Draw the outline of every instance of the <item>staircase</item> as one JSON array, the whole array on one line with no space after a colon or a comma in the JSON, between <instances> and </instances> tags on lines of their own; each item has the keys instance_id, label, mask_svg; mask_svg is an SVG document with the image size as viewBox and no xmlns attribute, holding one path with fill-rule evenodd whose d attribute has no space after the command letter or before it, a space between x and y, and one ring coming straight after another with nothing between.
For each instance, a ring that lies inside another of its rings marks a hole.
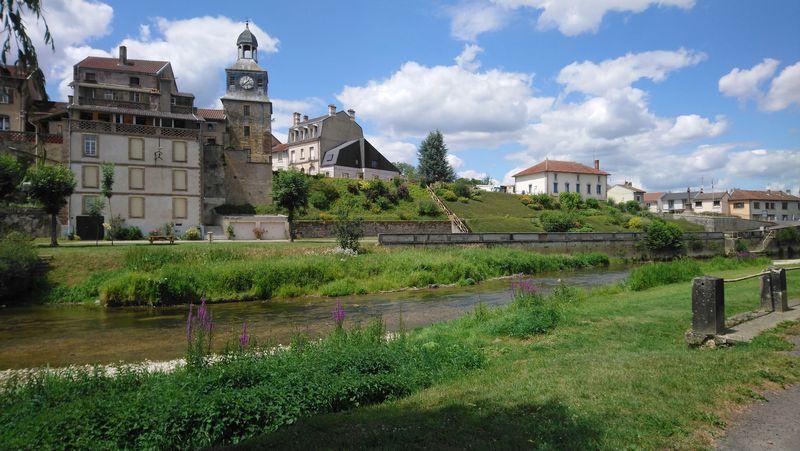
<instances>
[{"instance_id":1,"label":"staircase","mask_svg":"<svg viewBox=\"0 0 800 451\"><path fill-rule=\"evenodd\" d=\"M775 231L769 230L764 236L761 242L758 246L751 250L751 253L764 253L771 242L774 238Z\"/></svg>"},{"instance_id":2,"label":"staircase","mask_svg":"<svg viewBox=\"0 0 800 451\"><path fill-rule=\"evenodd\" d=\"M438 196L429 184L426 188L431 198L438 207L447 214L448 217L451 222L453 233L472 233L468 227L458 216L454 214Z\"/></svg>"}]
</instances>

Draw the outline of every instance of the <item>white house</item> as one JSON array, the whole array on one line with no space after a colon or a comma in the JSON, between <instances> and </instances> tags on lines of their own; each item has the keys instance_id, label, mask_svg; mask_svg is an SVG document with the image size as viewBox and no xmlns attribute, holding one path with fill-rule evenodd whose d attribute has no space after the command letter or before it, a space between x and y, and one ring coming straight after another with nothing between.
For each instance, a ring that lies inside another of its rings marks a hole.
<instances>
[{"instance_id":1,"label":"white house","mask_svg":"<svg viewBox=\"0 0 800 451\"><path fill-rule=\"evenodd\" d=\"M693 211L697 213L707 213L728 214L728 200L730 196L727 192L712 192L708 193L700 192L694 199Z\"/></svg>"},{"instance_id":2,"label":"white house","mask_svg":"<svg viewBox=\"0 0 800 451\"><path fill-rule=\"evenodd\" d=\"M634 187L631 182L625 180L623 184L616 184L609 188L607 194L608 198L617 203L627 202L632 200L642 204L644 203L644 198L646 193L644 190Z\"/></svg>"},{"instance_id":3,"label":"white house","mask_svg":"<svg viewBox=\"0 0 800 451\"><path fill-rule=\"evenodd\" d=\"M609 173L600 169L599 160L595 160L593 168L576 162L552 160L546 160L521 171L514 175L514 192L518 194L546 194L557 195L562 192L575 192L581 194L585 198L594 198L600 200L607 200L607 180Z\"/></svg>"}]
</instances>

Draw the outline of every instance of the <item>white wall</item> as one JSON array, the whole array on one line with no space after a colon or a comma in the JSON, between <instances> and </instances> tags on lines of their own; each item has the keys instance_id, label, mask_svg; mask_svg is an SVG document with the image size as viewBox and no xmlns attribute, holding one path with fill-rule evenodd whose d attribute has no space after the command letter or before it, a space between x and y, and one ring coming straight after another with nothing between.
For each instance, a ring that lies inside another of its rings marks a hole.
<instances>
[{"instance_id":1,"label":"white wall","mask_svg":"<svg viewBox=\"0 0 800 451\"><path fill-rule=\"evenodd\" d=\"M526 175L518 177L515 177L515 183L514 188L516 194L536 194L547 193L546 181L546 177L544 173L537 173L539 174Z\"/></svg>"},{"instance_id":2,"label":"white wall","mask_svg":"<svg viewBox=\"0 0 800 451\"><path fill-rule=\"evenodd\" d=\"M253 240L257 239L253 229L259 228L263 230L262 240L283 240L289 238L289 229L287 217L282 215L254 215L252 216L227 216L223 217L222 224L223 230L227 230L228 225L232 226L235 235L234 240Z\"/></svg>"},{"instance_id":3,"label":"white wall","mask_svg":"<svg viewBox=\"0 0 800 451\"><path fill-rule=\"evenodd\" d=\"M607 184L607 176L605 175L548 172L515 177L515 190L516 194L538 194L543 193L554 194L558 194L562 192L576 192L576 186L580 185L579 192L583 198L594 198L600 200L606 200L607 196L606 188ZM559 184L557 192L553 189L555 183ZM597 185L601 185L600 194L597 194ZM587 183L590 187L591 192L587 193ZM567 191L567 184L570 186Z\"/></svg>"}]
</instances>

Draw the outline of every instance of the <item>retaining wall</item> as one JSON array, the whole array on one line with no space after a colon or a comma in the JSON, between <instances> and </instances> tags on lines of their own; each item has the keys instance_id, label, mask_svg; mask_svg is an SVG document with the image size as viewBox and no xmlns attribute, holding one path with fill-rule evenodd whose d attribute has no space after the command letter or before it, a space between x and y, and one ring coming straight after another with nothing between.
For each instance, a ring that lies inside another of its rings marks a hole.
<instances>
[{"instance_id":1,"label":"retaining wall","mask_svg":"<svg viewBox=\"0 0 800 451\"><path fill-rule=\"evenodd\" d=\"M50 237L50 216L41 209L35 208L0 208L0 232L11 231L18 231L34 237Z\"/></svg>"},{"instance_id":2,"label":"retaining wall","mask_svg":"<svg viewBox=\"0 0 800 451\"><path fill-rule=\"evenodd\" d=\"M703 226L707 232L734 232L752 230L756 230L762 227L770 226L776 224L773 222L751 220L730 216L713 216L697 215L677 214L671 216L676 219L684 219L689 222L695 223Z\"/></svg>"},{"instance_id":3,"label":"retaining wall","mask_svg":"<svg viewBox=\"0 0 800 451\"><path fill-rule=\"evenodd\" d=\"M363 221L362 226L363 236L377 236L381 234L449 234L451 231L451 221ZM323 238L335 236L334 227L336 221L317 221L302 220L294 222L293 227L298 238Z\"/></svg>"},{"instance_id":4,"label":"retaining wall","mask_svg":"<svg viewBox=\"0 0 800 451\"><path fill-rule=\"evenodd\" d=\"M647 251L643 244L645 233L580 233L569 232L565 233L480 233L458 234L431 233L425 234L381 234L377 237L380 245L523 245L545 253L604 252L614 256L637 257L659 257ZM723 233L715 232L684 233L687 256L711 256L724 254L725 245Z\"/></svg>"}]
</instances>

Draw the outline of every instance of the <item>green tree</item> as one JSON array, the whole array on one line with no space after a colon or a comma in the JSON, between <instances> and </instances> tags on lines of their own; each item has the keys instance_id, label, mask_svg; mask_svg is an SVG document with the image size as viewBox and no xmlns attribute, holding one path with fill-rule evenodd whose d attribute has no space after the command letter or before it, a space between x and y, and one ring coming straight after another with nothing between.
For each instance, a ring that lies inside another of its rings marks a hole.
<instances>
[{"instance_id":1,"label":"green tree","mask_svg":"<svg viewBox=\"0 0 800 451\"><path fill-rule=\"evenodd\" d=\"M287 211L289 226L290 241L294 241L294 236L293 223L296 213L304 211L308 207L309 197L309 181L306 175L295 170L277 171L273 181L273 200L275 204Z\"/></svg>"},{"instance_id":2,"label":"green tree","mask_svg":"<svg viewBox=\"0 0 800 451\"><path fill-rule=\"evenodd\" d=\"M336 220L334 224L334 229L339 246L343 249L358 253L360 246L359 241L363 234L362 223L362 218L358 216L353 216L352 211L357 210L355 199L351 198L349 202L345 202L339 205L335 210Z\"/></svg>"},{"instance_id":3,"label":"green tree","mask_svg":"<svg viewBox=\"0 0 800 451\"><path fill-rule=\"evenodd\" d=\"M417 168L411 164L402 162L395 162L394 165L400 172L400 173L405 179L410 180L416 179L418 175L417 172Z\"/></svg>"},{"instance_id":4,"label":"green tree","mask_svg":"<svg viewBox=\"0 0 800 451\"><path fill-rule=\"evenodd\" d=\"M17 192L18 188L24 177L25 171L24 165L19 159L7 154L0 154L0 200L5 200L10 198Z\"/></svg>"},{"instance_id":5,"label":"green tree","mask_svg":"<svg viewBox=\"0 0 800 451\"><path fill-rule=\"evenodd\" d=\"M683 247L683 232L675 223L669 223L658 219L651 222L645 229L646 234L645 243L648 249L655 251L680 251Z\"/></svg>"},{"instance_id":6,"label":"green tree","mask_svg":"<svg viewBox=\"0 0 800 451\"><path fill-rule=\"evenodd\" d=\"M69 168L59 165L41 165L30 168L27 174L27 178L30 183L30 193L33 198L37 200L43 205L45 212L51 215L51 247L57 247L57 215L62 207L66 204L66 200L74 191L76 184L73 172Z\"/></svg>"},{"instance_id":7,"label":"green tree","mask_svg":"<svg viewBox=\"0 0 800 451\"><path fill-rule=\"evenodd\" d=\"M55 49L53 39L46 21L42 14L42 0L0 0L0 22L3 28L3 38L1 60L3 64L8 64L8 57L12 50L12 43L16 50L16 64L26 73L30 73L33 80L41 92L46 96L44 75L39 68L37 52L27 32L25 17L35 17L37 21L41 19L44 25L44 43L50 46L51 50Z\"/></svg>"},{"instance_id":8,"label":"green tree","mask_svg":"<svg viewBox=\"0 0 800 451\"><path fill-rule=\"evenodd\" d=\"M103 163L101 167L102 178L101 183L101 194L105 197L108 204L109 216L108 224L110 225L113 220L113 214L110 200L113 194L114 174L115 167L113 163ZM113 246L113 234L109 233L109 237Z\"/></svg>"},{"instance_id":9,"label":"green tree","mask_svg":"<svg viewBox=\"0 0 800 451\"><path fill-rule=\"evenodd\" d=\"M419 176L423 185L427 185L436 182L451 182L455 180L455 174L453 169L446 160L447 150L442 133L438 130L429 133L427 137L421 142L418 152L419 165L418 170Z\"/></svg>"}]
</instances>

